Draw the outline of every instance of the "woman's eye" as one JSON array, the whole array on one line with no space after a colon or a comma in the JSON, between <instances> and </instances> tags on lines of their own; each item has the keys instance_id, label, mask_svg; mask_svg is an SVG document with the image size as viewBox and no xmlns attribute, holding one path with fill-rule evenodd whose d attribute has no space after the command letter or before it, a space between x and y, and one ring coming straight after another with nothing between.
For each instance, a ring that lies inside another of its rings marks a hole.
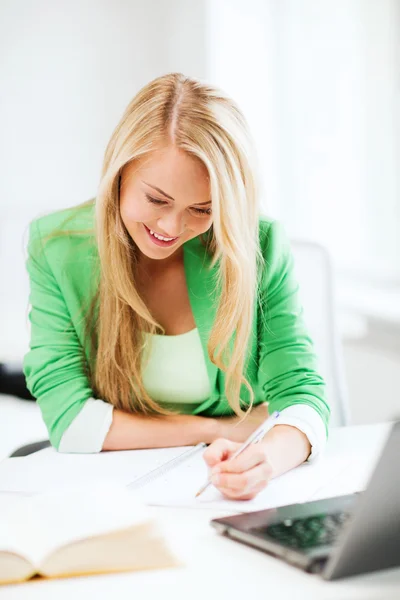
<instances>
[{"instance_id":1,"label":"woman's eye","mask_svg":"<svg viewBox=\"0 0 400 600\"><path fill-rule=\"evenodd\" d=\"M154 198L151 196L147 194L144 195L149 203L159 206L162 206L169 203L165 201ZM199 215L207 215L207 216L211 215L211 208L206 209L202 209L195 207L191 207L190 210Z\"/></svg>"},{"instance_id":2,"label":"woman's eye","mask_svg":"<svg viewBox=\"0 0 400 600\"><path fill-rule=\"evenodd\" d=\"M191 209L198 214L205 215L211 215L211 208L206 209L202 209L194 207Z\"/></svg>"},{"instance_id":3,"label":"woman's eye","mask_svg":"<svg viewBox=\"0 0 400 600\"><path fill-rule=\"evenodd\" d=\"M153 204L160 205L164 205L165 203L164 201L157 199L156 199L152 197L147 194L145 194L147 201Z\"/></svg>"}]
</instances>

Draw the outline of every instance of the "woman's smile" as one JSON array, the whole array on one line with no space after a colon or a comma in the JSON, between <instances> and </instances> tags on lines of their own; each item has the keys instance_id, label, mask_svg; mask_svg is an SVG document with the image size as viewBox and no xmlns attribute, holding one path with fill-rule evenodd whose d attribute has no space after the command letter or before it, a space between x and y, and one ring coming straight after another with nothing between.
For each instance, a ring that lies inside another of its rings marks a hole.
<instances>
[{"instance_id":1,"label":"woman's smile","mask_svg":"<svg viewBox=\"0 0 400 600\"><path fill-rule=\"evenodd\" d=\"M168 238L160 235L147 227L144 223L143 225L148 237L151 241L154 244L161 247L171 247L176 243L180 236L172 238Z\"/></svg>"}]
</instances>

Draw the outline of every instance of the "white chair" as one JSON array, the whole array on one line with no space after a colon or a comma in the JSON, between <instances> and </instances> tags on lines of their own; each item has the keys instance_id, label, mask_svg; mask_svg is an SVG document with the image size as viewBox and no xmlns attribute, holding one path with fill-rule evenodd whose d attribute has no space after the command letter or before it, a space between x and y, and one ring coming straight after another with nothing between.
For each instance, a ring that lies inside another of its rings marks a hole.
<instances>
[{"instance_id":1,"label":"white chair","mask_svg":"<svg viewBox=\"0 0 400 600\"><path fill-rule=\"evenodd\" d=\"M341 426L350 424L350 414L343 362L342 351L336 321L334 278L333 267L327 250L320 244L301 240L291 239L291 246L295 262L295 270L300 289L300 295L304 310L304 315L307 326L314 343L319 359L319 365L320 371L326 381L328 401L331 408L330 426Z\"/></svg>"}]
</instances>

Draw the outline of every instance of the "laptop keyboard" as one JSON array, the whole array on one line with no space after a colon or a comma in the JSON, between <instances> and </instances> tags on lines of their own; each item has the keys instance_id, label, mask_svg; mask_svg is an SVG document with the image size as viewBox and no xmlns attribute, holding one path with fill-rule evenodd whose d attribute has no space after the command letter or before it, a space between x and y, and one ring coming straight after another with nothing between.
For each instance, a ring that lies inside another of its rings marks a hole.
<instances>
[{"instance_id":1,"label":"laptop keyboard","mask_svg":"<svg viewBox=\"0 0 400 600\"><path fill-rule=\"evenodd\" d=\"M255 529L254 532L266 534L283 544L295 548L306 549L324 545L333 545L337 539L342 527L351 514L344 512L338 512L333 514L323 515L316 515L301 519L288 519L282 522L265 527Z\"/></svg>"}]
</instances>

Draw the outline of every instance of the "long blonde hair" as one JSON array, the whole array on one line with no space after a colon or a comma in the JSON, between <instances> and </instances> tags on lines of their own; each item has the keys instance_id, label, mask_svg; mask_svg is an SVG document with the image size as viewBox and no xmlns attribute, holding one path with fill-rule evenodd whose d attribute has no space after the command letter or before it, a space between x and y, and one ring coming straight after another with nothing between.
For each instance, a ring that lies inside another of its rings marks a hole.
<instances>
[{"instance_id":1,"label":"long blonde hair","mask_svg":"<svg viewBox=\"0 0 400 600\"><path fill-rule=\"evenodd\" d=\"M245 377L246 358L257 295L257 264L260 259L258 227L259 215L256 184L256 165L253 146L244 117L234 102L214 87L176 72L155 79L142 88L127 107L108 144L105 154L99 191L96 201L96 231L101 273L96 330L97 340L92 384L97 394L118 408L131 412L151 414L169 413L150 398L143 386L142 377L143 332L155 333L161 328L153 318L137 290L135 278L138 251L122 221L119 208L119 189L121 173L126 165L168 143L174 145L196 157L204 164L208 172L211 191L213 222L206 251L212 253L212 266L217 265L217 286L220 299L215 321L208 343L208 354L211 361L226 373L226 396L234 412L243 415L240 399L242 383L249 390L251 406L253 393Z\"/></svg>"}]
</instances>

